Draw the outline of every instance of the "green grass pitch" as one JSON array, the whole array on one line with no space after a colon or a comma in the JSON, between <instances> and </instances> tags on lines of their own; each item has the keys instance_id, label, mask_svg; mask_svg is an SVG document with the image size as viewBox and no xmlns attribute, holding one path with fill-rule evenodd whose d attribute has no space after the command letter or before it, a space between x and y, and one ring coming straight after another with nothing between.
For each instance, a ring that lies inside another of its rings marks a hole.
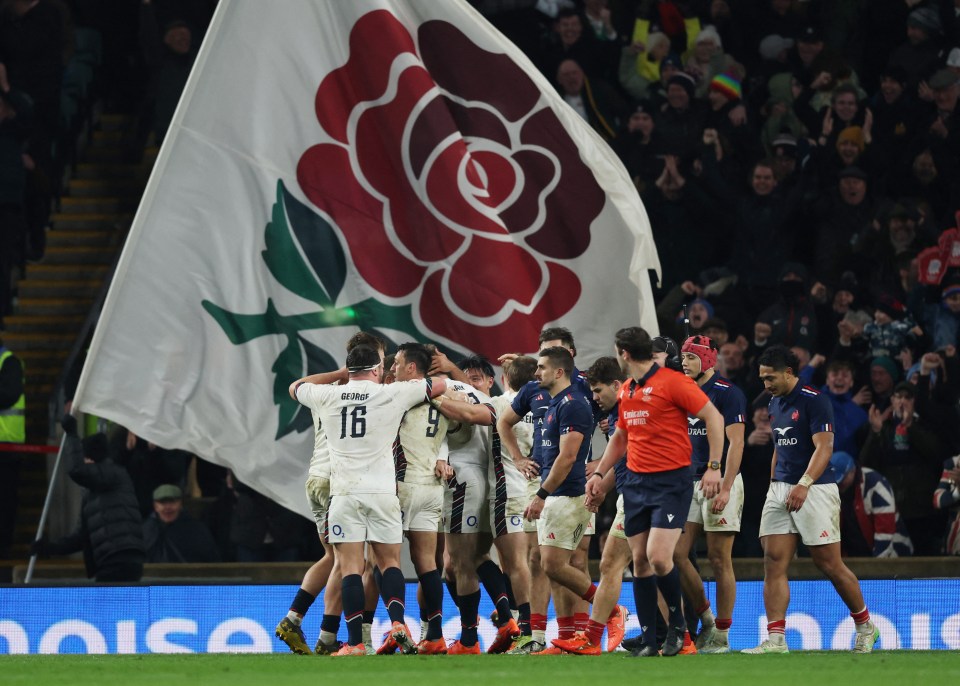
<instances>
[{"instance_id":1,"label":"green grass pitch","mask_svg":"<svg viewBox=\"0 0 960 686\"><path fill-rule=\"evenodd\" d=\"M135 684L225 686L272 686L369 684L373 686L457 686L511 684L606 686L628 686L639 683L663 685L744 686L758 685L785 686L874 685L921 686L960 683L960 654L946 651L879 651L869 655L810 651L785 655L747 656L738 654L665 658L631 659L624 652L594 657L568 656L406 656L339 658L286 655L76 655L0 656L0 684L56 684L110 686Z\"/></svg>"}]
</instances>

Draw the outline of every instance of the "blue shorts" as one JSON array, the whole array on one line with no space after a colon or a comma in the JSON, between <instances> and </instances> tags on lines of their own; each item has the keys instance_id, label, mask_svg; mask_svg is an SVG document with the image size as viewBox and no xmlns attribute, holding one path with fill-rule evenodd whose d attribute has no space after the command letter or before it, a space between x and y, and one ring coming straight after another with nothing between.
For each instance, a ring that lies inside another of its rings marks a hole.
<instances>
[{"instance_id":1,"label":"blue shorts","mask_svg":"<svg viewBox=\"0 0 960 686\"><path fill-rule=\"evenodd\" d=\"M693 495L692 471L688 466L672 471L648 473L639 473L628 470L622 490L624 501L624 530L628 537L642 533L652 528L673 529L682 528L686 521Z\"/></svg>"}]
</instances>

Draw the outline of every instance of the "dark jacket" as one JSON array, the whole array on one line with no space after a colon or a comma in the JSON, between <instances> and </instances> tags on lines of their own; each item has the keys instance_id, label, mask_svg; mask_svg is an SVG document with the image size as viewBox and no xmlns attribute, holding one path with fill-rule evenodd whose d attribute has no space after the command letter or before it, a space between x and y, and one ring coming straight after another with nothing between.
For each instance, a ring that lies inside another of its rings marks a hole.
<instances>
[{"instance_id":1,"label":"dark jacket","mask_svg":"<svg viewBox=\"0 0 960 686\"><path fill-rule=\"evenodd\" d=\"M87 491L83 493L79 526L63 540L48 542L46 551L53 554L66 554L82 550L88 576L95 577L102 568L112 563L144 561L144 547L139 509L130 478L124 469L108 458L93 464L84 463L81 440L74 436L67 436L64 448L67 463L71 465L68 476Z\"/></svg>"},{"instance_id":2,"label":"dark jacket","mask_svg":"<svg viewBox=\"0 0 960 686\"><path fill-rule=\"evenodd\" d=\"M143 535L147 553L146 561L152 563L196 563L221 561L216 542L207 526L194 518L184 510L172 524L165 524L153 513L143 524Z\"/></svg>"}]
</instances>

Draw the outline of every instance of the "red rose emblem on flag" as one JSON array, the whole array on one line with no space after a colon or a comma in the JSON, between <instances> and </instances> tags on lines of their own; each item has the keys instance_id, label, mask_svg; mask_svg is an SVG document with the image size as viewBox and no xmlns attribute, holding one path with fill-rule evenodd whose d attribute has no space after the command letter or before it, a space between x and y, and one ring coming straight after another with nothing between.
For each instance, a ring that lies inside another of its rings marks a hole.
<instances>
[{"instance_id":1,"label":"red rose emblem on flag","mask_svg":"<svg viewBox=\"0 0 960 686\"><path fill-rule=\"evenodd\" d=\"M343 235L357 271L371 288L390 300L413 303L413 316L430 332L490 357L530 346L544 324L567 314L581 296L580 279L564 262L583 254L590 242L590 225L600 212L606 198L574 144L532 80L508 56L484 50L448 22L430 21L419 26L416 45L407 29L389 12L381 10L361 16L350 33L348 62L324 77L315 99L318 121L330 140L309 148L298 161L298 182L311 203L329 215Z\"/></svg>"}]
</instances>

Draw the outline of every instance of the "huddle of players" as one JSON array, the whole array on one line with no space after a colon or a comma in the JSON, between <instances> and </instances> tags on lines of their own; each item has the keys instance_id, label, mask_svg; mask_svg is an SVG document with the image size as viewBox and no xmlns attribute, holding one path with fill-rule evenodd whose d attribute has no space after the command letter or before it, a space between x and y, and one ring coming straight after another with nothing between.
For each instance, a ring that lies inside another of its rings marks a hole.
<instances>
[{"instance_id":1,"label":"huddle of players","mask_svg":"<svg viewBox=\"0 0 960 686\"><path fill-rule=\"evenodd\" d=\"M703 625L695 644L702 653L726 653L736 586L730 559L733 536L738 531L744 491L739 473L746 402L741 391L715 373L716 346L700 335L683 342L682 361L673 341L661 338L652 341L660 362L692 378L701 395L690 399L684 427L684 460L693 467L693 493L687 502L666 488L648 488L656 474L637 475L633 445L601 463L616 467L599 472L590 464L590 442L598 421L614 439L618 428L645 423L647 385L638 391L618 342L618 358L600 358L583 374L572 365L575 351L569 330L546 329L535 370L532 359L507 354L502 359L508 393L492 399L493 369L484 359L470 358L455 367L443 356L420 344L403 344L392 367L397 382L382 386L383 348L357 344L348 354L346 370L299 380L290 393L315 413L319 446L325 434L334 467L330 477L330 504L324 512L312 470L308 490L322 532L336 549L336 564L328 577L324 620L315 652L359 656L372 650L361 624L369 624L377 595L364 590L363 543L393 625L377 653L478 654L477 617L482 582L496 605L497 635L488 652L599 654L604 630L608 631L607 650L614 650L623 638L626 610L616 604L624 569L632 561L643 573L633 585L643 632L630 646L633 656L670 655L693 651L681 610L680 588ZM622 495L601 561L601 586L594 585L585 571L585 538L591 531L592 517L607 491L615 485ZM398 547L405 531L420 582L421 639L417 645L403 622L403 579L398 567ZM718 581L718 613L715 618L689 555L694 539L706 530L708 550ZM295 652L308 652L299 621L318 592L307 591L311 570L277 633ZM660 521L625 519L624 484L647 478L646 490L657 493L653 510L664 516ZM441 631L440 549L449 589L460 610L462 637L446 648ZM551 647L545 643L546 608L552 593L561 633ZM639 558L633 537L639 527L651 533ZM341 606L348 625L348 641L337 649ZM386 443L393 458L392 482L384 467ZM379 443L365 435L366 428L377 423L381 429ZM488 558L495 544L504 572ZM425 377L430 369L461 378ZM338 574L342 597L330 591ZM657 530L671 532L659 545ZM698 400L705 395L710 401L701 409Z\"/></svg>"}]
</instances>

